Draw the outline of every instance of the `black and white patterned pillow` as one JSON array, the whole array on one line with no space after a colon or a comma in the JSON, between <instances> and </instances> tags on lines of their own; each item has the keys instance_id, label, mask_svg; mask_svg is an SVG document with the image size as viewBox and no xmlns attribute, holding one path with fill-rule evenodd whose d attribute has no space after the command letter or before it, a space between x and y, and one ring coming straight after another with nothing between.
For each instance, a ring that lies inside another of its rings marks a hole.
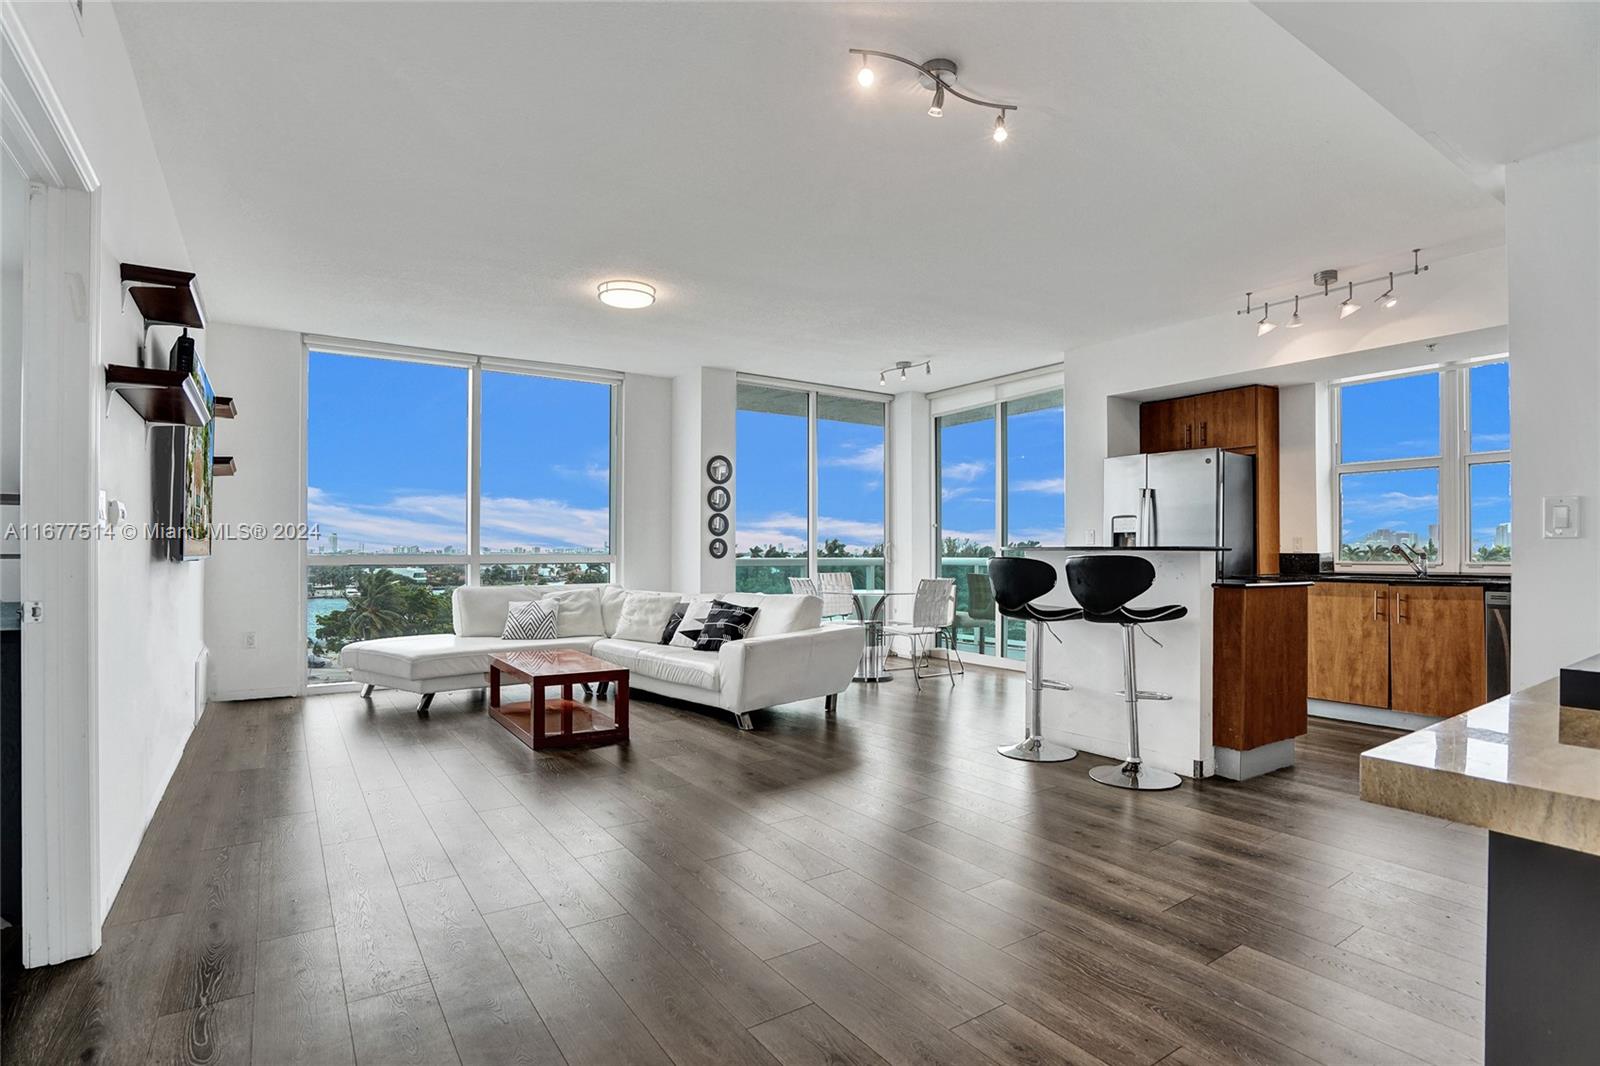
<instances>
[{"instance_id":1,"label":"black and white patterned pillow","mask_svg":"<svg viewBox=\"0 0 1600 1066\"><path fill-rule=\"evenodd\" d=\"M760 608L742 606L714 599L694 646L697 651L716 651L726 642L736 641L745 638Z\"/></svg>"},{"instance_id":2,"label":"black and white patterned pillow","mask_svg":"<svg viewBox=\"0 0 1600 1066\"><path fill-rule=\"evenodd\" d=\"M555 607L543 601L514 601L509 603L502 638L508 640L551 640L557 637L556 614Z\"/></svg>"},{"instance_id":3,"label":"black and white patterned pillow","mask_svg":"<svg viewBox=\"0 0 1600 1066\"><path fill-rule=\"evenodd\" d=\"M662 632L659 643L665 645L671 643L685 617L689 604L685 601L680 600L673 608L669 618Z\"/></svg>"}]
</instances>

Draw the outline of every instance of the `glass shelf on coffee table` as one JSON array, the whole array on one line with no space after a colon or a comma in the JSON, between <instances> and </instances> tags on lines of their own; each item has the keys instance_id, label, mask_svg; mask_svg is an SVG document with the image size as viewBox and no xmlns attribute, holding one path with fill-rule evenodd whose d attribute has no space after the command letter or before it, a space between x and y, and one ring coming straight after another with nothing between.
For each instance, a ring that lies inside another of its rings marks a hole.
<instances>
[{"instance_id":1,"label":"glass shelf on coffee table","mask_svg":"<svg viewBox=\"0 0 1600 1066\"><path fill-rule=\"evenodd\" d=\"M513 651L493 656L490 665L489 715L534 750L623 742L628 741L629 671L580 651L564 649L547 651ZM602 696L608 685L613 686L610 710L573 699L574 685L597 683ZM501 691L503 684L527 684L530 688L530 700L502 705ZM561 698L552 700L545 697L547 687L560 686Z\"/></svg>"}]
</instances>

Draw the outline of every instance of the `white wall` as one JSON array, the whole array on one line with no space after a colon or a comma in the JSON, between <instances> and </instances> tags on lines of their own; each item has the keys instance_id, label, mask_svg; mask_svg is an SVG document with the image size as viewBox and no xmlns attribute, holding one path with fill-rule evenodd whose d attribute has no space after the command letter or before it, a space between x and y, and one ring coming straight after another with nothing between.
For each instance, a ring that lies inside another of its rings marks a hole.
<instances>
[{"instance_id":1,"label":"white wall","mask_svg":"<svg viewBox=\"0 0 1600 1066\"><path fill-rule=\"evenodd\" d=\"M1327 519L1331 512L1331 432L1327 385L1321 382L1279 387L1280 513L1280 552L1328 553L1333 550L1331 524Z\"/></svg>"},{"instance_id":2,"label":"white wall","mask_svg":"<svg viewBox=\"0 0 1600 1066\"><path fill-rule=\"evenodd\" d=\"M673 378L672 515L672 588L685 592L720 592L734 589L736 581L735 552L737 529L733 524L737 508L739 467L736 445L737 374L723 368L702 368ZM721 560L713 560L706 549L711 537L706 527L710 512L705 499L710 486L705 473L705 463L715 454L727 455L734 461L734 476L729 485L734 501L727 514L730 520L729 553Z\"/></svg>"},{"instance_id":3,"label":"white wall","mask_svg":"<svg viewBox=\"0 0 1600 1066\"><path fill-rule=\"evenodd\" d=\"M1402 282L1403 301L1395 310L1382 312L1370 307L1342 321L1318 306L1305 327L1292 331L1280 329L1260 339L1245 318L1229 312L1066 352L1065 361L1066 397L1068 540L1080 543L1091 530L1100 533L1103 458L1128 449L1130 422L1113 397L1142 392L1180 395L1190 383L1203 383L1209 389L1256 382L1279 383L1293 379L1295 366L1352 352L1418 343L1416 364L1431 361L1419 343L1442 336L1502 326L1506 320L1504 252L1497 248L1434 262L1428 273ZM1308 368L1301 381L1326 380L1327 366ZM1132 424L1133 450L1137 450L1137 424ZM1377 271L1370 269L1351 273L1363 278Z\"/></svg>"},{"instance_id":4,"label":"white wall","mask_svg":"<svg viewBox=\"0 0 1600 1066\"><path fill-rule=\"evenodd\" d=\"M1600 422L1600 167L1600 147L1593 140L1508 165L1506 173L1507 244L1510 302L1514 554L1512 681L1514 689L1551 677L1565 664L1600 651ZM1568 540L1542 539L1542 496L1582 496L1582 537Z\"/></svg>"},{"instance_id":5,"label":"white wall","mask_svg":"<svg viewBox=\"0 0 1600 1066\"><path fill-rule=\"evenodd\" d=\"M118 539L97 546L98 660L95 664L100 914L108 909L192 728L195 703L195 662L202 649L204 563L172 564L153 560L147 541ZM112 5L86 4L81 27L68 4L20 4L13 9L101 183L95 198L99 261L92 296L100 363L132 363L141 331L137 314L122 311L118 280L119 263L126 261L182 269L190 265ZM93 395L82 398L104 413L98 424L97 487L128 504L131 520L142 525L151 520L151 457L145 425L128 405L116 399L106 404L98 372Z\"/></svg>"},{"instance_id":6,"label":"white wall","mask_svg":"<svg viewBox=\"0 0 1600 1066\"><path fill-rule=\"evenodd\" d=\"M892 589L912 589L919 579L932 575L937 567L934 549L934 528L932 416L927 394L902 393L895 396L889 408L889 507L888 587Z\"/></svg>"},{"instance_id":7,"label":"white wall","mask_svg":"<svg viewBox=\"0 0 1600 1066\"><path fill-rule=\"evenodd\" d=\"M651 375L627 374L624 380L622 400L621 525L622 581L632 588L673 589L672 560L672 488L674 436L673 379Z\"/></svg>"},{"instance_id":8,"label":"white wall","mask_svg":"<svg viewBox=\"0 0 1600 1066\"><path fill-rule=\"evenodd\" d=\"M237 458L239 474L215 481L215 519L239 529L298 523L303 499L304 372L301 336L291 332L213 323L208 330L207 367L217 388L237 400L238 417L218 422L216 450ZM221 701L299 694L305 674L304 631L299 540L280 538L218 541L207 567L205 640L210 651L211 697ZM254 648L245 646L253 633Z\"/></svg>"}]
</instances>

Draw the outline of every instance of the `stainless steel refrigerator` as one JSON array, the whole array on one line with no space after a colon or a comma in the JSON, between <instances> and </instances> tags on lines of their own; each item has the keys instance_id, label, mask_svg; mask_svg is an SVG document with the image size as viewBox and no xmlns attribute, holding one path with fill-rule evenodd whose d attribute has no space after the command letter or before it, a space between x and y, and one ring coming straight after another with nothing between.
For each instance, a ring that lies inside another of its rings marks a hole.
<instances>
[{"instance_id":1,"label":"stainless steel refrigerator","mask_svg":"<svg viewBox=\"0 0 1600 1066\"><path fill-rule=\"evenodd\" d=\"M1217 554L1219 576L1241 576L1255 573L1255 457L1210 448L1107 458L1104 470L1104 527L1108 543L1144 547L1200 546L1229 548Z\"/></svg>"}]
</instances>

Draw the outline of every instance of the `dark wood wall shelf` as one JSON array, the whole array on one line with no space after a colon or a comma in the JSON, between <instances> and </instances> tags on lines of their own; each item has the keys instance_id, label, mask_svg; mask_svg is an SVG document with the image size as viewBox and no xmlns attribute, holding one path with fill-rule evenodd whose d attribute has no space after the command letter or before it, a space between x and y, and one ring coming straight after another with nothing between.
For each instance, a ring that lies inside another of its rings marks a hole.
<instances>
[{"instance_id":1,"label":"dark wood wall shelf","mask_svg":"<svg viewBox=\"0 0 1600 1066\"><path fill-rule=\"evenodd\" d=\"M214 396L213 407L213 416L219 418L232 419L236 417L237 411L234 397Z\"/></svg>"},{"instance_id":2,"label":"dark wood wall shelf","mask_svg":"<svg viewBox=\"0 0 1600 1066\"><path fill-rule=\"evenodd\" d=\"M233 456L217 455L213 457L212 472L213 476L233 476L238 470Z\"/></svg>"},{"instance_id":3,"label":"dark wood wall shelf","mask_svg":"<svg viewBox=\"0 0 1600 1066\"><path fill-rule=\"evenodd\" d=\"M191 375L181 372L111 364L105 368L107 389L117 393L148 423L171 425L203 426L210 420L203 393L199 385Z\"/></svg>"},{"instance_id":4,"label":"dark wood wall shelf","mask_svg":"<svg viewBox=\"0 0 1600 1066\"><path fill-rule=\"evenodd\" d=\"M121 265L121 281L125 294L133 299L143 318L147 328L154 325L174 325L203 330L205 323L193 273L126 263Z\"/></svg>"}]
</instances>

